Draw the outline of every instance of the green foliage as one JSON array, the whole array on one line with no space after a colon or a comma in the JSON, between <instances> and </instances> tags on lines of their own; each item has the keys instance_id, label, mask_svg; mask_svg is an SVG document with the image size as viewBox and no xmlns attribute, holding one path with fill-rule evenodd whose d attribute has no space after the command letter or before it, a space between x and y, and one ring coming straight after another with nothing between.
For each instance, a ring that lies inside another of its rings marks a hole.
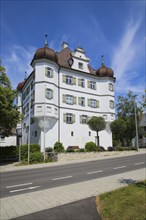
<instances>
[{"instance_id":1,"label":"green foliage","mask_svg":"<svg viewBox=\"0 0 146 220\"><path fill-rule=\"evenodd\" d=\"M30 153L30 162L31 164L36 163L38 163L43 162L43 158L44 160L43 155L41 152L37 151L37 152Z\"/></svg>"},{"instance_id":2,"label":"green foliage","mask_svg":"<svg viewBox=\"0 0 146 220\"><path fill-rule=\"evenodd\" d=\"M99 146L99 139L98 132L105 129L106 125L105 121L103 117L98 117L94 116L92 117L91 117L87 123L89 126L89 128L97 133L97 146Z\"/></svg>"},{"instance_id":3,"label":"green foliage","mask_svg":"<svg viewBox=\"0 0 146 220\"><path fill-rule=\"evenodd\" d=\"M64 147L62 143L58 142L57 141L54 145L54 151L59 153L64 152Z\"/></svg>"},{"instance_id":4,"label":"green foliage","mask_svg":"<svg viewBox=\"0 0 146 220\"><path fill-rule=\"evenodd\" d=\"M53 152L53 148L49 147L45 149L45 152Z\"/></svg>"},{"instance_id":5,"label":"green foliage","mask_svg":"<svg viewBox=\"0 0 146 220\"><path fill-rule=\"evenodd\" d=\"M140 182L133 184L132 184L126 187L121 188L111 192L105 193L101 195L96 199L100 214L102 219L115 220L144 220L146 216L146 208L145 210L146 204L145 192L146 188L146 181L142 181L144 182ZM126 182L127 178L122 180Z\"/></svg>"},{"instance_id":6,"label":"green foliage","mask_svg":"<svg viewBox=\"0 0 146 220\"><path fill-rule=\"evenodd\" d=\"M105 124L106 126L105 121L103 117L98 117L94 116L92 117L91 117L87 123L89 125L90 129L95 131L98 132L105 129Z\"/></svg>"},{"instance_id":7,"label":"green foliage","mask_svg":"<svg viewBox=\"0 0 146 220\"><path fill-rule=\"evenodd\" d=\"M71 149L73 148L69 149L70 148L67 149L66 150L67 153L76 152L75 149Z\"/></svg>"},{"instance_id":8,"label":"green foliage","mask_svg":"<svg viewBox=\"0 0 146 220\"><path fill-rule=\"evenodd\" d=\"M117 147L113 149L116 151L125 151L138 150L134 147Z\"/></svg>"},{"instance_id":9,"label":"green foliage","mask_svg":"<svg viewBox=\"0 0 146 220\"><path fill-rule=\"evenodd\" d=\"M27 160L28 156L28 145L21 145L21 159L23 160ZM37 144L31 144L30 147L30 154L36 152L40 152L40 146Z\"/></svg>"},{"instance_id":10,"label":"green foliage","mask_svg":"<svg viewBox=\"0 0 146 220\"><path fill-rule=\"evenodd\" d=\"M4 147L0 147L0 155L1 157L6 156L14 156L18 157L18 146L6 146Z\"/></svg>"},{"instance_id":11,"label":"green foliage","mask_svg":"<svg viewBox=\"0 0 146 220\"><path fill-rule=\"evenodd\" d=\"M1 66L0 67L0 120L0 130L2 135L7 136L11 135L11 132L12 128L16 127L17 124L20 119L20 114L15 105L14 104L14 100L16 97L17 93L16 91L12 89L10 81L5 72L5 68Z\"/></svg>"},{"instance_id":12,"label":"green foliage","mask_svg":"<svg viewBox=\"0 0 146 220\"><path fill-rule=\"evenodd\" d=\"M137 95L136 95L131 91L129 91L125 97L121 96L118 97L118 102L116 106L117 110L117 120L111 123L111 128L113 135L113 139L114 143L118 144L119 146L120 142L122 146L130 146L132 140L135 136L136 135L135 122L135 111L138 123L139 124L142 113L143 107L142 103L138 102L137 101L136 99Z\"/></svg>"},{"instance_id":13,"label":"green foliage","mask_svg":"<svg viewBox=\"0 0 146 220\"><path fill-rule=\"evenodd\" d=\"M85 145L85 150L88 152L92 152L97 151L97 147L95 143L93 142L87 142Z\"/></svg>"},{"instance_id":14,"label":"green foliage","mask_svg":"<svg viewBox=\"0 0 146 220\"><path fill-rule=\"evenodd\" d=\"M80 152L85 152L85 149L83 148L81 148L77 151Z\"/></svg>"},{"instance_id":15,"label":"green foliage","mask_svg":"<svg viewBox=\"0 0 146 220\"><path fill-rule=\"evenodd\" d=\"M110 125L110 126L113 136L114 141L118 141L115 143L118 144L119 140L123 145L124 147L124 142L126 127L126 123L124 119L120 118L116 119L118 120L113 121Z\"/></svg>"}]
</instances>

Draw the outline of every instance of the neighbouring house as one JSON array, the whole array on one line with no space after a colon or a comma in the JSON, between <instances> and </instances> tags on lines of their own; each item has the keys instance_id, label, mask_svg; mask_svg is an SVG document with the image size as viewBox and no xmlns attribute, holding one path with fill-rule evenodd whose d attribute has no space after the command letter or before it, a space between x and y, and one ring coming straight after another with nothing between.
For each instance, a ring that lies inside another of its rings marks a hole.
<instances>
[{"instance_id":1,"label":"neighbouring house","mask_svg":"<svg viewBox=\"0 0 146 220\"><path fill-rule=\"evenodd\" d=\"M110 128L110 123L115 119L114 98L114 85L116 78L114 77L114 73L112 69L105 66L104 61L102 56L101 66L95 70L91 66L88 61L90 61L83 48L78 47L74 50L70 49L68 44L64 42L62 44L61 51L57 52L48 47L48 43L46 38L44 47L37 50L34 55L31 64L33 70L26 80L18 84L17 88L18 92L17 103L18 109L22 112L24 117L22 123L17 126L18 128L22 128L22 144L36 143L41 145L41 151L48 147L53 147L56 141L62 142L65 148L69 146L78 146L81 148L85 148L85 143L91 141L95 142L96 133L94 131L90 130L87 124L88 119L93 116L103 116L106 122L106 129L100 132L99 131L100 141L100 145L106 149L108 146L112 146L112 134Z\"/></svg>"},{"instance_id":2,"label":"neighbouring house","mask_svg":"<svg viewBox=\"0 0 146 220\"><path fill-rule=\"evenodd\" d=\"M16 146L17 140L16 130L14 127L11 132L11 135L8 137L4 136L1 132L0 130L0 147L11 146Z\"/></svg>"}]
</instances>

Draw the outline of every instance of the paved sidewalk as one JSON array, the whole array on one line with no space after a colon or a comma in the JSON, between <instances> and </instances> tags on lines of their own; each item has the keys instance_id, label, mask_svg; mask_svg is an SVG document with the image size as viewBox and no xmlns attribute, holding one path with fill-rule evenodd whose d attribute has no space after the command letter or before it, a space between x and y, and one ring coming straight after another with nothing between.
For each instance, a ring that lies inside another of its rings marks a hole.
<instances>
[{"instance_id":1,"label":"paved sidewalk","mask_svg":"<svg viewBox=\"0 0 146 220\"><path fill-rule=\"evenodd\" d=\"M1 207L1 211L0 216L2 220L15 218L40 211L60 206L66 204L70 203L101 194L101 193L108 192L126 185L132 182L146 179L145 169L140 169L133 171L129 172L111 176L84 182L79 183L75 184L71 184L66 186L62 186L50 189L43 190L34 192L0 199Z\"/></svg>"},{"instance_id":2,"label":"paved sidewalk","mask_svg":"<svg viewBox=\"0 0 146 220\"><path fill-rule=\"evenodd\" d=\"M57 207L34 213L20 217L12 219L14 220L101 220L101 218L99 214L97 213L96 202L95 204L96 197L92 197L82 200Z\"/></svg>"}]
</instances>

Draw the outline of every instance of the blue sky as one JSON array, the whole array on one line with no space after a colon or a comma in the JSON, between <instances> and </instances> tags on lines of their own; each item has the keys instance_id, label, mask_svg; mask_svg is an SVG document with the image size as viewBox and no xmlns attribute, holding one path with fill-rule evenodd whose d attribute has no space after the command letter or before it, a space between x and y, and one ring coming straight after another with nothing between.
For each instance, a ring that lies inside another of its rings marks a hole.
<instances>
[{"instance_id":1,"label":"blue sky","mask_svg":"<svg viewBox=\"0 0 146 220\"><path fill-rule=\"evenodd\" d=\"M79 45L84 48L86 54L90 59L90 65L96 69L100 67L101 63L101 56L103 53L104 57L105 65L113 69L116 77L115 92L116 96L126 94L130 90L137 94L144 94L146 77L145 78L146 32L145 24L146 16L146 2L140 0L134 1L130 0L105 1L66 1L22 0L18 1L12 0L1 0L1 41L0 45L1 49L1 57L2 65L6 67L8 77L10 78L13 88L16 88L17 84L24 80L25 71L30 75L31 71L30 63L32 59L33 55L37 48L43 47L46 32L48 35L48 39L49 47L57 51L60 51L60 46L63 41L68 42L71 49L73 50Z\"/></svg>"}]
</instances>

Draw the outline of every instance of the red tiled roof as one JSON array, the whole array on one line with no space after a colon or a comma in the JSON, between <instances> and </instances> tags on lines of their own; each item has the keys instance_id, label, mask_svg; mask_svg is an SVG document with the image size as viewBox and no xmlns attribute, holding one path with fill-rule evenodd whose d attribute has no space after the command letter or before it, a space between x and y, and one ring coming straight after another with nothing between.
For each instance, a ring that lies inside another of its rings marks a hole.
<instances>
[{"instance_id":1,"label":"red tiled roof","mask_svg":"<svg viewBox=\"0 0 146 220\"><path fill-rule=\"evenodd\" d=\"M62 52L56 53L58 59L58 63L60 66L70 68L70 66L68 62L69 58L71 58L71 52L72 52L67 46L66 48L61 51Z\"/></svg>"}]
</instances>

